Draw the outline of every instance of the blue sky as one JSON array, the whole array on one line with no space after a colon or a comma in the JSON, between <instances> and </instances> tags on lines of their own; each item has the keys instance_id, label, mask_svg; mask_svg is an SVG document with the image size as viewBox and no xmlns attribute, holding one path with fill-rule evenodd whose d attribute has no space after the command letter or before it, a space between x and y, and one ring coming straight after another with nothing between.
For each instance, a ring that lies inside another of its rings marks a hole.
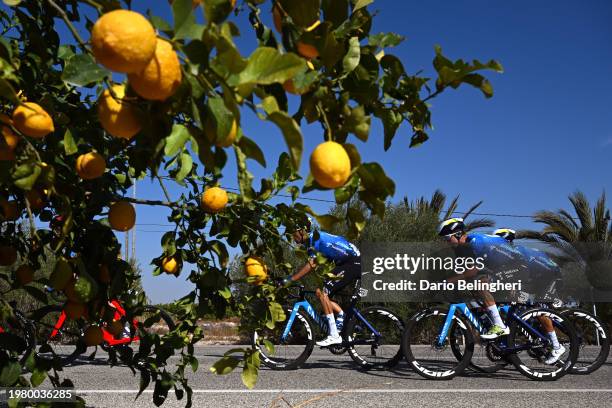
<instances>
[{"instance_id":1,"label":"blue sky","mask_svg":"<svg viewBox=\"0 0 612 408\"><path fill-rule=\"evenodd\" d=\"M502 75L489 73L496 95L487 101L475 88L465 88L447 92L432 101L434 130L429 141L417 149L409 149L410 129L402 126L389 152L383 152L382 130L379 123L374 123L368 143L351 140L361 148L364 161L379 161L397 184L395 199L429 196L438 187L450 196L461 194L461 209L483 199L482 212L527 215L541 209L568 208L568 193L580 188L593 201L603 190L612 191L612 180L609 176L612 150L612 26L612 4L608 1L524 1L502 2L478 1L407 1L379 0L369 7L378 12L372 32L392 31L403 35L408 39L394 50L411 73L421 70L433 76L433 46L438 43L450 59L498 59L506 69ZM144 287L153 301L170 301L186 293L190 289L183 277L151 277L149 260L160 253L159 240L167 222L164 209L140 206L137 220L137 256L143 269ZM274 126L260 121L245 111L242 122L245 133L261 144L270 168L265 170L252 161L249 168L259 177L270 174L283 147L282 136ZM305 147L302 174L307 175L307 155L324 138L319 126L305 126ZM170 8L165 1L134 0L134 9L144 12L150 6L154 14L171 20ZM245 12L236 19L244 38L237 43L246 56L255 45ZM161 198L161 190L149 181L138 183L138 196L142 198ZM498 225L517 227L533 226L529 220L497 217ZM237 186L234 170L227 172L222 184L231 187ZM307 197L333 199L331 192L310 193ZM329 204L309 202L316 211L324 212ZM269 5L265 5L263 15L269 21ZM61 37L69 40L64 29ZM178 196L179 188L170 191Z\"/></svg>"}]
</instances>

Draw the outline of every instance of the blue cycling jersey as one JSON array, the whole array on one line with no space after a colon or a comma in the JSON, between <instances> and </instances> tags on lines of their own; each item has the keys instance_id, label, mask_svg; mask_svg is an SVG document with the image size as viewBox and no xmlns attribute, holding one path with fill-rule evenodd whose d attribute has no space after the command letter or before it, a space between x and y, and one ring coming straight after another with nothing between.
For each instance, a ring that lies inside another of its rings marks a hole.
<instances>
[{"instance_id":1,"label":"blue cycling jersey","mask_svg":"<svg viewBox=\"0 0 612 408\"><path fill-rule=\"evenodd\" d=\"M320 231L315 234L318 235L318 239L314 240L314 233L311 233L309 237L309 243L308 254L311 256L315 256L318 251L329 260L337 264L339 264L349 260L360 256L360 253L356 246L349 242L343 237L330 234L325 232Z\"/></svg>"},{"instance_id":2,"label":"blue cycling jersey","mask_svg":"<svg viewBox=\"0 0 612 408\"><path fill-rule=\"evenodd\" d=\"M486 268L494 272L498 272L508 268L510 266L515 266L523 262L523 257L520 251L505 239L496 235L480 233L469 233L466 242L469 246L475 257L483 257Z\"/></svg>"},{"instance_id":3,"label":"blue cycling jersey","mask_svg":"<svg viewBox=\"0 0 612 408\"><path fill-rule=\"evenodd\" d=\"M515 247L522 255L532 276L537 277L556 275L560 274L560 266L552 260L548 254L540 250L520 245L515 245Z\"/></svg>"}]
</instances>

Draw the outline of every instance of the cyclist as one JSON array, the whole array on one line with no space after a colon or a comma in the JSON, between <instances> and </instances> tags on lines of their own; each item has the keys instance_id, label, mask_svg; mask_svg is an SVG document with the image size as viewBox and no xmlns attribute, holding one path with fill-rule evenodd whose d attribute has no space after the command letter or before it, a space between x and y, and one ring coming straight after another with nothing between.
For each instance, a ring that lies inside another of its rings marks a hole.
<instances>
[{"instance_id":1,"label":"cyclist","mask_svg":"<svg viewBox=\"0 0 612 408\"><path fill-rule=\"evenodd\" d=\"M520 253L516 250L504 239L498 236L480 233L466 233L463 218L452 218L443 221L440 225L438 234L446 240L454 249L456 256L475 259L482 258L485 265L485 269L472 268L459 275L446 280L451 282L463 279L472 279L484 282L490 281L490 274L498 275L503 274L506 278L521 271L517 264L520 260ZM487 333L481 335L482 339L489 340L508 335L510 331L501 317L493 296L488 290L481 290L476 293L482 299L493 324Z\"/></svg>"},{"instance_id":2,"label":"cyclist","mask_svg":"<svg viewBox=\"0 0 612 408\"><path fill-rule=\"evenodd\" d=\"M515 230L508 228L502 228L494 231L493 234L503 238L513 245L523 256L529 279L529 284L533 289L534 292L539 293L550 287L550 283L555 281L560 278L560 268L545 252L532 248L527 247L514 243L516 236ZM546 331L548 336L551 341L553 348L548 354L543 362L550 365L554 364L566 351L565 347L559 343L553 324L552 320L543 316L538 318L543 327Z\"/></svg>"},{"instance_id":3,"label":"cyclist","mask_svg":"<svg viewBox=\"0 0 612 408\"><path fill-rule=\"evenodd\" d=\"M334 313L338 314L338 323L343 322L344 314L342 308L335 302L331 301L330 297L356 280L361 278L361 262L359 249L343 237L334 235L321 231L312 231L312 223L309 218L307 224L293 232L293 240L298 244L308 248L309 261L293 275L284 278L281 283L286 286L291 282L300 280L316 267L316 253L320 253L328 260L336 264L332 272L338 279L329 280L324 283L323 290L317 288L315 293L321 304L324 313L328 321L329 329L329 336L315 344L319 346L329 346L342 343L342 339L339 333Z\"/></svg>"}]
</instances>

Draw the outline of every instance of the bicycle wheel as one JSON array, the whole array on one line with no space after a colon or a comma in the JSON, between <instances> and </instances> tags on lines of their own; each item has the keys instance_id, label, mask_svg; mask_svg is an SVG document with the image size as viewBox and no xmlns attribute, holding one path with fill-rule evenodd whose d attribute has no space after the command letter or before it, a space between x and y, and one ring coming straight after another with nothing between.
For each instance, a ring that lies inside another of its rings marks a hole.
<instances>
[{"instance_id":1,"label":"bicycle wheel","mask_svg":"<svg viewBox=\"0 0 612 408\"><path fill-rule=\"evenodd\" d=\"M0 344L2 349L12 351L18 357L20 362L23 363L35 348L36 344L34 329L32 324L22 313L17 310L13 310L13 316L8 316L0 321Z\"/></svg>"},{"instance_id":2,"label":"bicycle wheel","mask_svg":"<svg viewBox=\"0 0 612 408\"><path fill-rule=\"evenodd\" d=\"M296 369L306 361L312 352L315 342L313 331L314 324L308 316L298 311L295 318L292 322L289 334L285 340L281 341L282 334L285 329L286 325L276 325L274 329L265 328L264 330L254 332L252 338L252 344L255 349L259 350L262 364L270 368L276 370L287 370ZM291 316L291 308L287 312L287 316Z\"/></svg>"},{"instance_id":3,"label":"bicycle wheel","mask_svg":"<svg viewBox=\"0 0 612 408\"><path fill-rule=\"evenodd\" d=\"M369 307L361 311L362 320L356 316L350 319L344 332L348 343L348 352L352 359L363 369L370 369L377 368L388 369L394 367L402 359L401 340L403 329L403 321L388 309L377 307Z\"/></svg>"},{"instance_id":4,"label":"bicycle wheel","mask_svg":"<svg viewBox=\"0 0 612 408\"><path fill-rule=\"evenodd\" d=\"M67 365L75 361L79 356L85 352L87 348L82 339L85 323L82 319L74 320L66 318L63 324L58 324L63 311L62 306L56 305L50 305L33 312L32 317L35 323L37 343L40 344L37 351L37 356L42 359L51 360L57 359L62 366Z\"/></svg>"},{"instance_id":5,"label":"bicycle wheel","mask_svg":"<svg viewBox=\"0 0 612 408\"><path fill-rule=\"evenodd\" d=\"M458 315L453 315L453 323L449 329L453 334L449 334L442 345L438 345L438 337L448 315L448 309L442 308L431 308L418 313L409 319L405 327L402 338L402 348L407 361L418 374L428 379L447 380L463 372L470 362L474 349L474 341L472 333L468 328L468 324ZM461 346L461 360L456 358L450 346L450 337L454 337Z\"/></svg>"},{"instance_id":6,"label":"bicycle wheel","mask_svg":"<svg viewBox=\"0 0 612 408\"><path fill-rule=\"evenodd\" d=\"M522 348L523 350L510 354L509 359L520 373L531 379L541 381L551 381L559 379L567 373L576 360L578 353L578 343L575 331L569 319L561 314L552 310L544 308L535 308L522 313L520 317L527 325L532 327L540 333L545 334L546 332L540 322L539 318L548 318L552 320L559 343L567 350L555 364L547 365L542 361L551 350L550 343L532 335L526 328L513 320L510 326L510 333L507 340L510 348Z\"/></svg>"},{"instance_id":7,"label":"bicycle wheel","mask_svg":"<svg viewBox=\"0 0 612 408\"><path fill-rule=\"evenodd\" d=\"M579 351L577 361L569 370L570 374L589 374L595 371L599 368L606 362L610 349L610 336L604 323L597 317L583 310L577 309L568 309L561 311L562 315L568 317L574 326L578 340L579 346Z\"/></svg>"},{"instance_id":8,"label":"bicycle wheel","mask_svg":"<svg viewBox=\"0 0 612 408\"><path fill-rule=\"evenodd\" d=\"M474 340L474 351L470 362L469 367L477 371L485 373L495 373L510 363L498 352L494 344L504 341L503 339L499 339L494 342L490 341L483 341L479 336L478 332L471 329ZM458 333L454 330L450 330L450 343L453 354L458 361L463 360L463 344L460 344L462 340L457 338L455 334Z\"/></svg>"}]
</instances>

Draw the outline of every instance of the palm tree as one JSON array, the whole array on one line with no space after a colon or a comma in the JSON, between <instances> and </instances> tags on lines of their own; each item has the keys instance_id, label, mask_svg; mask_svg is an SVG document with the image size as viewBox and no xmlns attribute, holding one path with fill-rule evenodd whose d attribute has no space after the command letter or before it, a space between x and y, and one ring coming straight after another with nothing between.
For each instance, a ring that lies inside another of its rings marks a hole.
<instances>
[{"instance_id":1,"label":"palm tree","mask_svg":"<svg viewBox=\"0 0 612 408\"><path fill-rule=\"evenodd\" d=\"M593 209L584 193L577 191L568 197L575 211L575 216L562 209L555 212L551 211L538 211L533 218L536 223L544 224L542 231L524 230L517 232L517 238L535 239L549 244L561 252L561 262L576 262L586 269L589 280L594 287L608 290L612 289L612 277L609 262L612 258L612 224L610 220L610 211L607 207L605 192L600 196Z\"/></svg>"},{"instance_id":2,"label":"palm tree","mask_svg":"<svg viewBox=\"0 0 612 408\"><path fill-rule=\"evenodd\" d=\"M439 221L447 219L461 213L457 210L459 201L459 195L455 196L451 201L445 210L447 197L443 192L438 189L432 195L431 199L427 200L424 196L415 201L410 202L407 197L403 198L404 205L413 212L418 214L434 213ZM480 228L494 227L495 223L493 220L486 218L479 218L472 221L466 222L466 231L470 231ZM484 202L480 201L471 207L461 217L465 220Z\"/></svg>"},{"instance_id":3,"label":"palm tree","mask_svg":"<svg viewBox=\"0 0 612 408\"><path fill-rule=\"evenodd\" d=\"M367 218L367 223L357 243L365 241L374 242L424 242L437 240L437 228L441 220L461 215L465 220L483 203L481 201L472 206L468 211L463 214L457 210L459 201L459 196L454 197L447 206L447 197L441 190L436 190L429 199L422 197L412 201L406 197L398 204L387 204L384 220L372 215ZM479 218L466 222L466 230L469 231L481 228L494 227L494 221L486 218ZM331 209L330 213L341 218L346 214L346 204L338 205ZM331 232L342 235L346 234L346 225L340 223ZM364 205L358 208L363 212L368 212Z\"/></svg>"}]
</instances>

